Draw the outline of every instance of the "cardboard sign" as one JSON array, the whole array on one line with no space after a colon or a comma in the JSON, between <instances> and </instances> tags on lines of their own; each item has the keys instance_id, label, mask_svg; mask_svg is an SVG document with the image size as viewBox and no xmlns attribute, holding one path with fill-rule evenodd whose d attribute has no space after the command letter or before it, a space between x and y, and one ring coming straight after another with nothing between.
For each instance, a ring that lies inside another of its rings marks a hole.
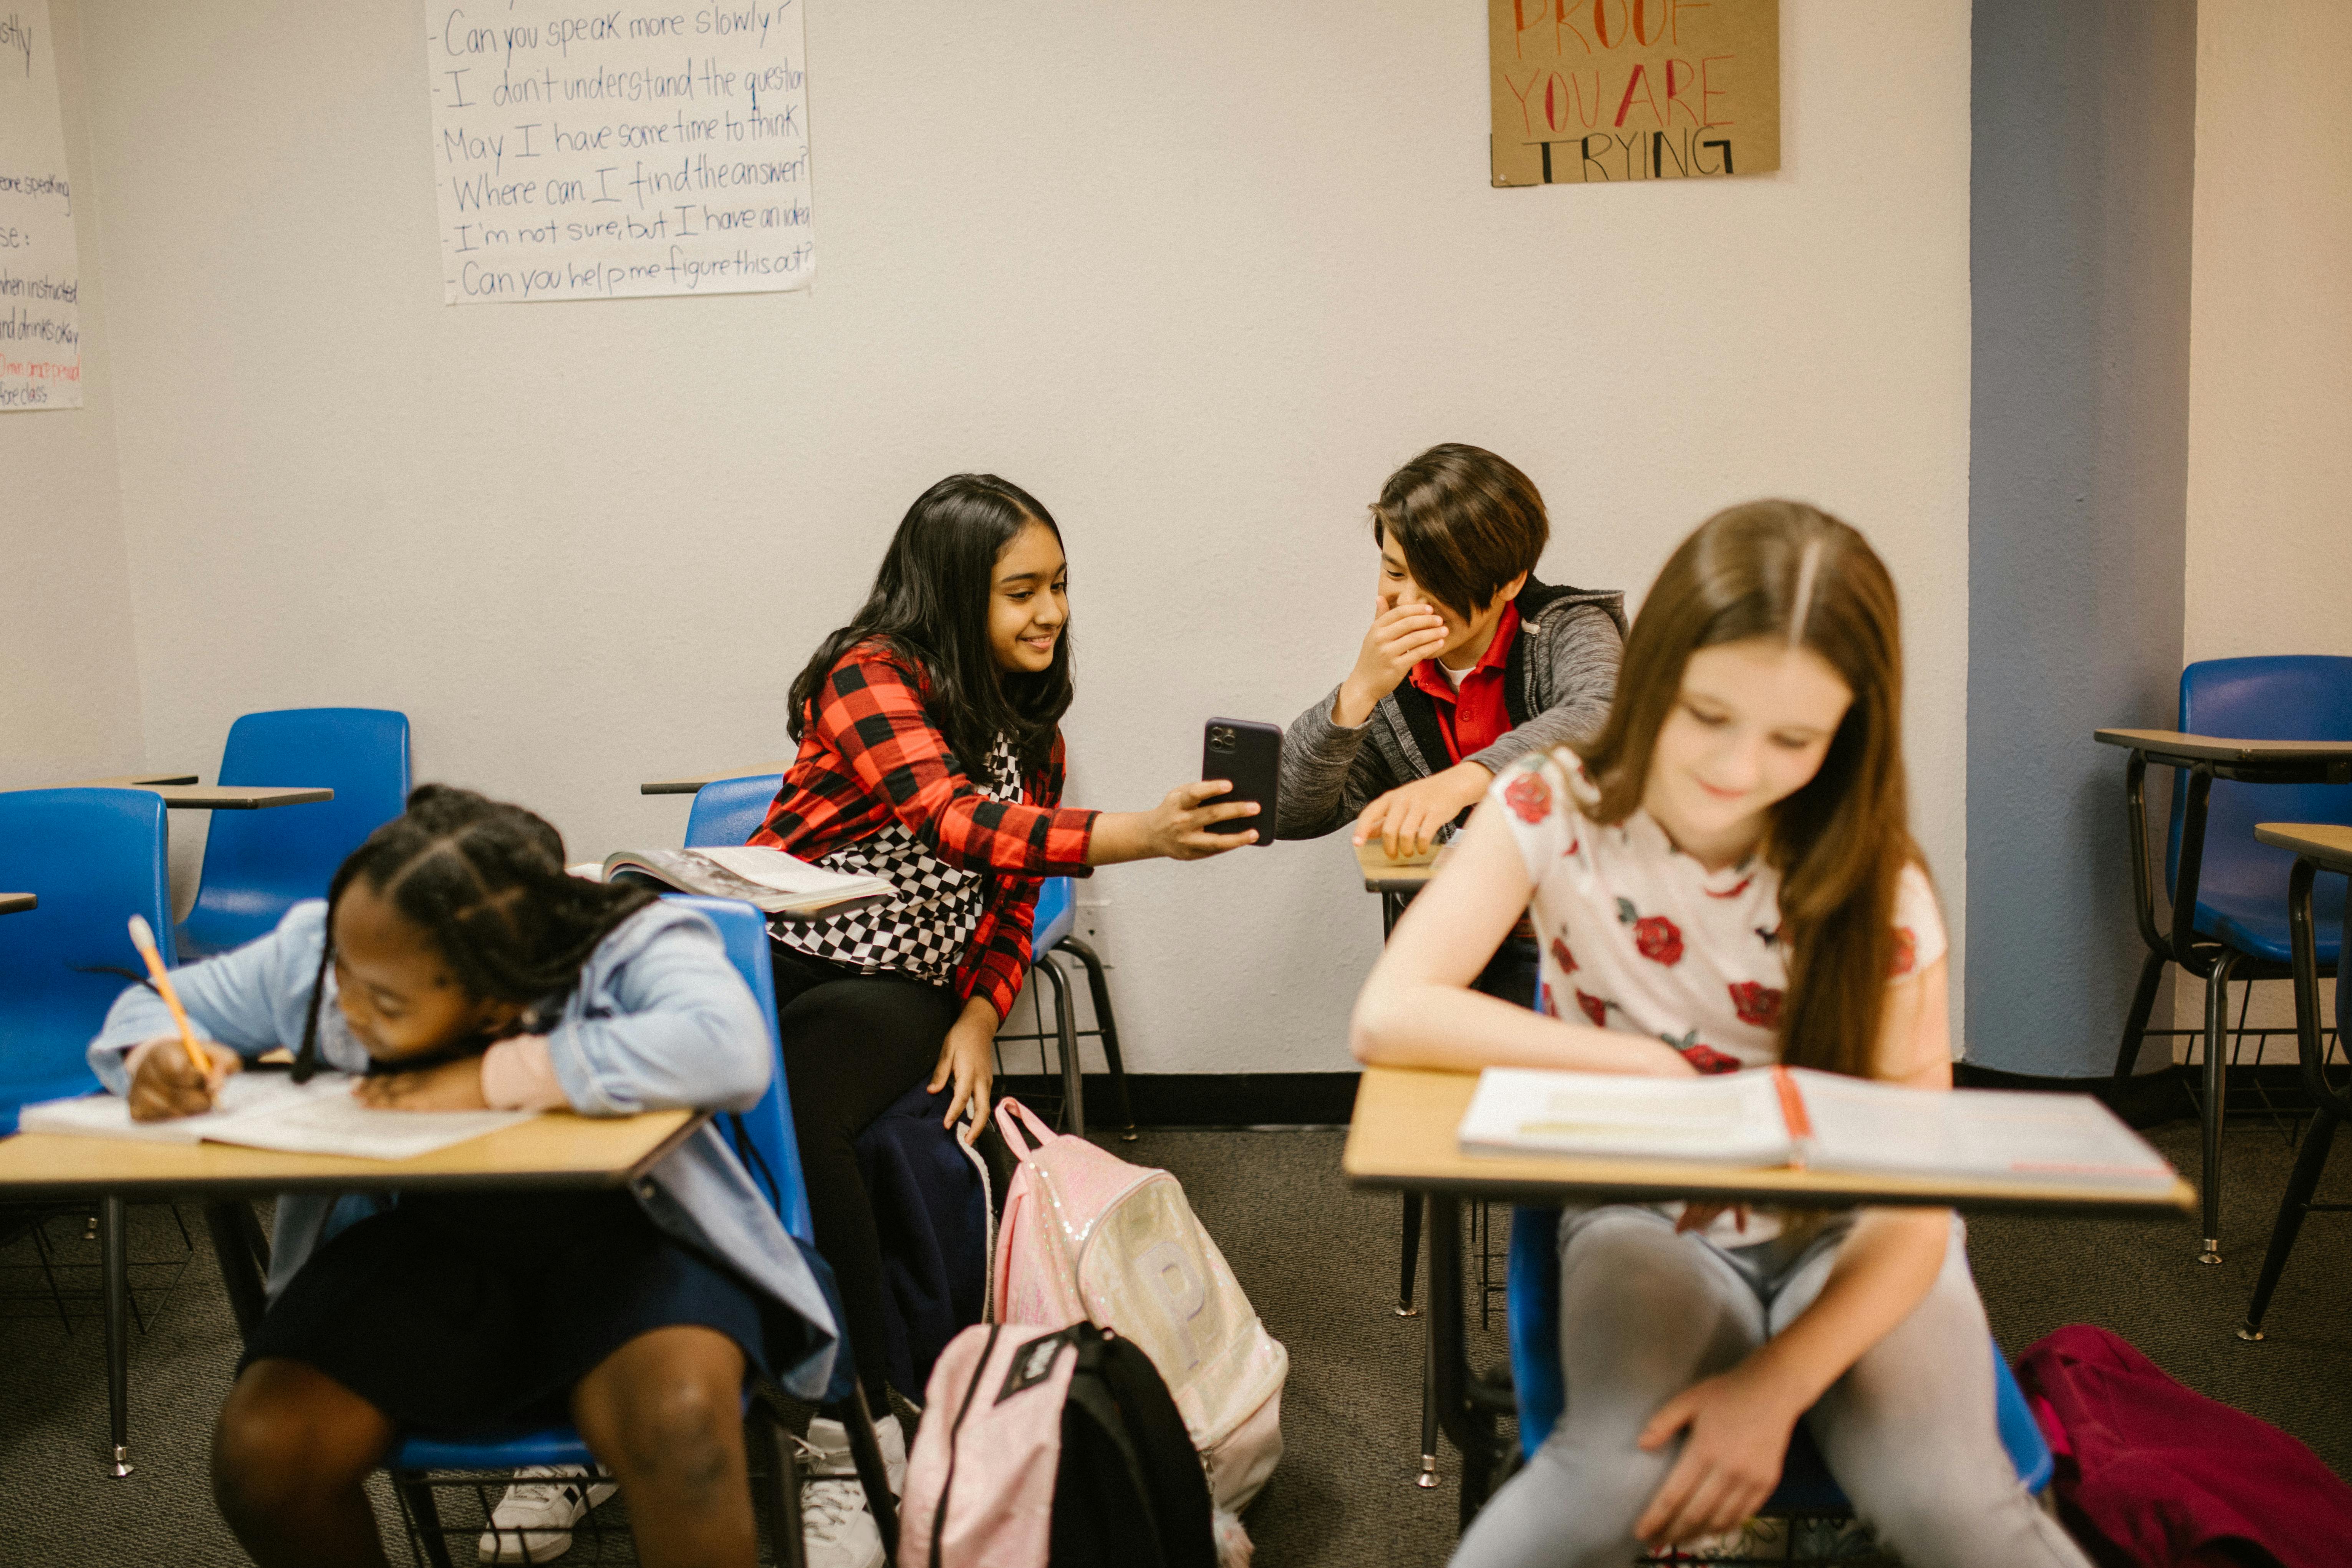
<instances>
[{"instance_id":1,"label":"cardboard sign","mask_svg":"<svg viewBox=\"0 0 2352 1568\"><path fill-rule=\"evenodd\" d=\"M1489 0L1493 185L1505 186L1751 174L1780 168L1779 0Z\"/></svg>"}]
</instances>

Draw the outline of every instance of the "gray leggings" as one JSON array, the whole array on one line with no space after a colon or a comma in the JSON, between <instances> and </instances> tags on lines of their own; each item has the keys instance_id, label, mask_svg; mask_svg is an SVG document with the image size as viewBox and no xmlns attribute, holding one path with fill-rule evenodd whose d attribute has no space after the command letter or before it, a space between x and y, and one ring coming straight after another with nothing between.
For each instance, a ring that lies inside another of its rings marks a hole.
<instances>
[{"instance_id":1,"label":"gray leggings","mask_svg":"<svg viewBox=\"0 0 2352 1568\"><path fill-rule=\"evenodd\" d=\"M1634 1444L1650 1417L1673 1394L1731 1367L1800 1314L1819 1296L1850 1222L1842 1219L1797 1246L1782 1240L1728 1249L1674 1231L1671 1220L1650 1206L1613 1205L1565 1212L1559 1230L1562 1363L1568 1392L1566 1412L1535 1456L1477 1517L1452 1560L1456 1568L1624 1568L1640 1550L1631 1529L1670 1470L1681 1442L1644 1454ZM1955 1216L1943 1268L1920 1305L1831 1386L1805 1418L1824 1458L1861 1518L1912 1568L2089 1568L2088 1561L2024 1489L1997 1436L1991 1352L1985 1315L1968 1270L1962 1223Z\"/></svg>"}]
</instances>

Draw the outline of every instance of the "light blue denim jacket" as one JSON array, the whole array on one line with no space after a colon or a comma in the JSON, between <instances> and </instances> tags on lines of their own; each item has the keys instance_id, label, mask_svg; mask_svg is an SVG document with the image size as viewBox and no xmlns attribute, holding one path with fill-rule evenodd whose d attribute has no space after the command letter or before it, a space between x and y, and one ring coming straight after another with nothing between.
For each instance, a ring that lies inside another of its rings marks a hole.
<instances>
[{"instance_id":1,"label":"light blue denim jacket","mask_svg":"<svg viewBox=\"0 0 2352 1568\"><path fill-rule=\"evenodd\" d=\"M585 1116L616 1116L668 1108L747 1110L763 1095L774 1062L769 1027L709 922L693 910L656 903L622 922L597 946L546 1033L552 1068L573 1109ZM772 1368L782 1387L801 1398L820 1398L829 1382L838 1339L835 1318L809 1262L716 1129L707 1124L634 1184L641 1206L657 1227L688 1248L719 1261L807 1329L802 1359ZM239 949L174 971L174 987L198 1032L249 1058L278 1047L299 1048L326 929L323 900L295 904L273 932ZM320 1244L388 1202L382 1194L300 1193L281 1195L277 1203L268 1289L273 1300ZM124 1053L142 1041L177 1032L163 1002L137 985L119 997L88 1051L91 1067L112 1092L127 1093ZM370 1058L343 1021L330 970L317 1037L321 1059L342 1071L364 1071Z\"/></svg>"}]
</instances>

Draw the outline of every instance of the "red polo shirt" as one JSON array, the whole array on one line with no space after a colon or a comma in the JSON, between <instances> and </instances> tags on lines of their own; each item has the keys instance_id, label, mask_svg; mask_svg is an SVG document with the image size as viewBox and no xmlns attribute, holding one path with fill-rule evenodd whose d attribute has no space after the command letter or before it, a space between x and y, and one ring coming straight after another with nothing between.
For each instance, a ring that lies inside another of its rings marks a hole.
<instances>
[{"instance_id":1,"label":"red polo shirt","mask_svg":"<svg viewBox=\"0 0 2352 1568\"><path fill-rule=\"evenodd\" d=\"M1514 601L1506 606L1488 647L1477 664L1464 676L1458 693L1434 659L1422 660L1410 671L1409 680L1433 701L1452 762L1456 763L1493 744L1512 728L1504 692L1508 657L1521 622Z\"/></svg>"}]
</instances>

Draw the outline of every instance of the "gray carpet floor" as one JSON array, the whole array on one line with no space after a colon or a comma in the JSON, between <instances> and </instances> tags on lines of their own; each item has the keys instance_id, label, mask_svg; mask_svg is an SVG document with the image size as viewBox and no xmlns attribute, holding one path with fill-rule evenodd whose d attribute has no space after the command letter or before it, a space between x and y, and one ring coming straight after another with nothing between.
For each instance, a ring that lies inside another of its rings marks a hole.
<instances>
[{"instance_id":1,"label":"gray carpet floor","mask_svg":"<svg viewBox=\"0 0 2352 1568\"><path fill-rule=\"evenodd\" d=\"M1338 1131L1150 1131L1118 1153L1175 1172L1271 1331L1290 1351L1283 1466L1247 1519L1265 1568L1443 1563L1454 1539L1455 1462L1443 1450L1440 1487L1416 1489L1421 1321L1394 1316L1399 1200L1350 1191L1338 1173ZM190 1209L194 1250L184 1250L169 1209L133 1210L134 1280L147 1326L131 1342L132 1478L106 1479L102 1342L95 1299L97 1249L77 1220L53 1220L47 1229L73 1324L61 1326L28 1238L0 1250L0 1468L12 1497L0 1516L0 1564L235 1564L245 1561L212 1510L205 1476L208 1432L237 1352L210 1250ZM2186 1384L2275 1424L2311 1446L2337 1474L2352 1476L2352 1215L2312 1217L2270 1313L2268 1342L2247 1345L2235 1338L2292 1154L2279 1134L2250 1123L2225 1141L2225 1263L2200 1267L2192 1221L2108 1224L1985 1217L1973 1226L1970 1252L1999 1342L2012 1355L2062 1323L2091 1321L2117 1331ZM2183 1122L2151 1135L2186 1174L2196 1175L2195 1128ZM2340 1140L2321 1196L2352 1199L2352 1138ZM625 1540L585 1541L568 1561L629 1562ZM1474 1349L1480 1365L1502 1356L1500 1300ZM389 1495L378 1500L397 1563L407 1559Z\"/></svg>"}]
</instances>

